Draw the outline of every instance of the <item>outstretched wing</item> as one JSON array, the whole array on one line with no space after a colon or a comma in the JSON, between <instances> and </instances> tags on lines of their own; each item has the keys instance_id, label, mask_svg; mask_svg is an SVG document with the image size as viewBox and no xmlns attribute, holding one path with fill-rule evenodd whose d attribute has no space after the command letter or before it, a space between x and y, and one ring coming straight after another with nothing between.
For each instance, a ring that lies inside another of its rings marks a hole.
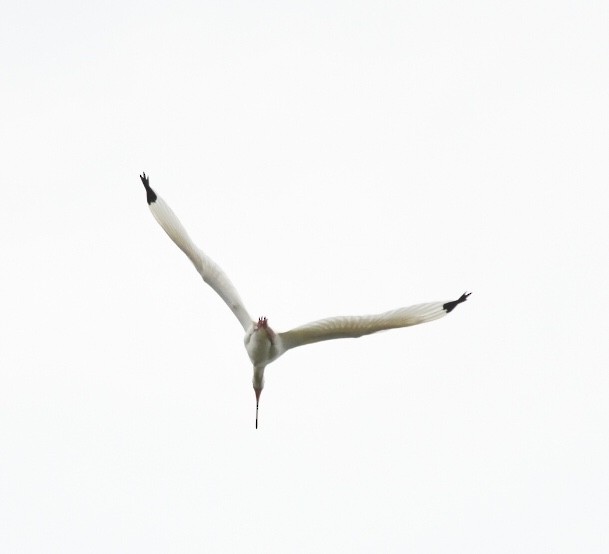
<instances>
[{"instance_id":1,"label":"outstretched wing","mask_svg":"<svg viewBox=\"0 0 609 554\"><path fill-rule=\"evenodd\" d=\"M355 338L385 330L410 326L432 321L441 318L451 311L460 303L464 302L471 293L465 293L456 301L426 303L397 309L380 314L363 316L341 316L324 319L312 322L283 333L279 333L280 340L284 351L300 346L321 341L342 338Z\"/></svg>"},{"instance_id":2,"label":"outstretched wing","mask_svg":"<svg viewBox=\"0 0 609 554\"><path fill-rule=\"evenodd\" d=\"M211 286L224 301L235 315L245 330L251 326L252 320L232 283L220 267L210 258L201 251L193 242L177 217L168 205L150 188L149 179L144 173L140 177L147 193L147 200L150 210L157 221L173 241L189 258L206 283Z\"/></svg>"}]
</instances>

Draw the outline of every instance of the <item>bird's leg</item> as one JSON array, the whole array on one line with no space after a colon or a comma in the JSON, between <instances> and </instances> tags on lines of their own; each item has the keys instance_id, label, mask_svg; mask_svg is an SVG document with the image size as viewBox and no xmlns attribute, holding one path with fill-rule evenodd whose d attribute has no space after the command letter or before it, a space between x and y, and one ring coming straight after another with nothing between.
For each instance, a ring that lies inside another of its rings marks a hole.
<instances>
[{"instance_id":1,"label":"bird's leg","mask_svg":"<svg viewBox=\"0 0 609 554\"><path fill-rule=\"evenodd\" d=\"M258 426L258 404L259 402L257 398L256 409L256 418L255 427L257 430Z\"/></svg>"},{"instance_id":2,"label":"bird's leg","mask_svg":"<svg viewBox=\"0 0 609 554\"><path fill-rule=\"evenodd\" d=\"M266 317L260 317L258 320L257 327L258 329L263 328L267 328L268 324L268 321Z\"/></svg>"}]
</instances>

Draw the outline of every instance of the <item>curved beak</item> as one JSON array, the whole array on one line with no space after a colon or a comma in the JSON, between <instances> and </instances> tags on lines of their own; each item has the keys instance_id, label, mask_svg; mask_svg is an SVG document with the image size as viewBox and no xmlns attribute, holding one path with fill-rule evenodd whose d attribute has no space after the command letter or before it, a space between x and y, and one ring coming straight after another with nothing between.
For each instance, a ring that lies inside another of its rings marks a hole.
<instances>
[{"instance_id":1,"label":"curved beak","mask_svg":"<svg viewBox=\"0 0 609 554\"><path fill-rule=\"evenodd\" d=\"M256 414L255 427L257 430L258 426L258 414L259 400L262 389L255 388L256 402Z\"/></svg>"}]
</instances>

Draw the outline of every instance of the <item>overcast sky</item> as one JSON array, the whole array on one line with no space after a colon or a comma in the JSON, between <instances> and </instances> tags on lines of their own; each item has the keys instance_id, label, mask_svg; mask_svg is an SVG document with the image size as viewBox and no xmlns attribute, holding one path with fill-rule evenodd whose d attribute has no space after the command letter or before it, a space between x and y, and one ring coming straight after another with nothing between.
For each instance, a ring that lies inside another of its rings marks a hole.
<instances>
[{"instance_id":1,"label":"overcast sky","mask_svg":"<svg viewBox=\"0 0 609 554\"><path fill-rule=\"evenodd\" d=\"M609 294L608 290L609 8L606 2L528 1L312 2L7 1L0 17L0 284L0 551L8 553L235 552L607 553L609 546ZM254 428L255 400L240 324L153 220L138 175L144 170L197 243L227 271L253 317L266 316L277 332L326 316L373 313L421 302L456 299L464 291L474 291L468 302L440 321L354 340L333 341L291 351L267 369L258 432Z\"/></svg>"}]
</instances>

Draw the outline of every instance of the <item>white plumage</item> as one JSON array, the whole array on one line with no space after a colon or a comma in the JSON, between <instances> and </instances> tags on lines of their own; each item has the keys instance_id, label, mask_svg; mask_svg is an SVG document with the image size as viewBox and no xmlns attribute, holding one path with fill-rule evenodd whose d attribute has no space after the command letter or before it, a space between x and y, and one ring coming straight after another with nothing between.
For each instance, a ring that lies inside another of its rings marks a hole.
<instances>
[{"instance_id":1,"label":"white plumage","mask_svg":"<svg viewBox=\"0 0 609 554\"><path fill-rule=\"evenodd\" d=\"M253 321L233 284L219 266L195 245L173 211L153 190L149 184L149 179L144 173L140 177L146 190L149 207L156 220L174 242L189 258L206 283L214 289L235 315L245 330L244 344L253 366L253 385L256 396L256 429L258 421L258 407L260 395L264 385L264 370L267 365L292 348L321 341L342 338L355 338L385 330L410 326L435 320L444 316L451 311L460 303L465 301L470 293L465 293L457 300L419 304L373 315L332 317L308 323L285 332L277 333L270 328L266 318L259 318L257 322Z\"/></svg>"}]
</instances>

